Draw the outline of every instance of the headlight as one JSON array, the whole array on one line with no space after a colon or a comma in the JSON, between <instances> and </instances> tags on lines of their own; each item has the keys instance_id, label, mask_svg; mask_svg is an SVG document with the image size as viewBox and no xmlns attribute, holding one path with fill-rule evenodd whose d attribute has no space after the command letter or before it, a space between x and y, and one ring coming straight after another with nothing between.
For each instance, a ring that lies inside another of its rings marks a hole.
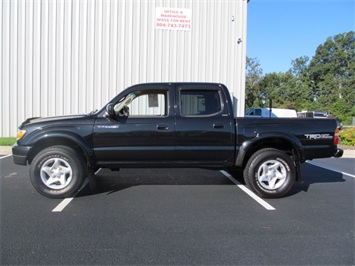
<instances>
[{"instance_id":1,"label":"headlight","mask_svg":"<svg viewBox=\"0 0 355 266\"><path fill-rule=\"evenodd\" d=\"M25 134L26 132L26 130L19 130L17 134L17 140L21 139Z\"/></svg>"}]
</instances>

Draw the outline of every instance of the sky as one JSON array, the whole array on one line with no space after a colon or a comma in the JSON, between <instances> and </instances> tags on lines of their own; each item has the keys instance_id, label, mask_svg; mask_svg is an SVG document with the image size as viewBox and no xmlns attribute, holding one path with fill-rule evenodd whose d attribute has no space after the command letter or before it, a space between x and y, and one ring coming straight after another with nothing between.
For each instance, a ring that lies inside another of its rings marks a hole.
<instances>
[{"instance_id":1,"label":"sky","mask_svg":"<svg viewBox=\"0 0 355 266\"><path fill-rule=\"evenodd\" d=\"M355 31L355 0L252 0L248 3L247 28L247 56L251 58L257 58L264 74L275 72L287 72L292 66L291 61L303 56L307 56L311 59L315 54L317 47L325 42L327 38L342 33L351 31Z\"/></svg>"}]
</instances>

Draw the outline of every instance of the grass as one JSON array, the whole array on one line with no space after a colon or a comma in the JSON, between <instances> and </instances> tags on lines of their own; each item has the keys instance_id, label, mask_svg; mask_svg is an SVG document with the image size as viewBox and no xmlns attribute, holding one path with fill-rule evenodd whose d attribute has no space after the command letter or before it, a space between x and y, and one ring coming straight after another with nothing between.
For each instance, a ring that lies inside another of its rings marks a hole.
<instances>
[{"instance_id":1,"label":"grass","mask_svg":"<svg viewBox=\"0 0 355 266\"><path fill-rule=\"evenodd\" d=\"M16 138L14 137L1 137L0 140L0 146L13 146L11 145L15 144L16 140Z\"/></svg>"}]
</instances>

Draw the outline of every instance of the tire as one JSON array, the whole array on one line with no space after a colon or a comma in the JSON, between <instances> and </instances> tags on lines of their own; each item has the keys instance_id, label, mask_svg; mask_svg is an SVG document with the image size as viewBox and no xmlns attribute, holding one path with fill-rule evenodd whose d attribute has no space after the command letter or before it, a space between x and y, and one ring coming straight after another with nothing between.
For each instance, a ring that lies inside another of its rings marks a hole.
<instances>
[{"instance_id":1,"label":"tire","mask_svg":"<svg viewBox=\"0 0 355 266\"><path fill-rule=\"evenodd\" d=\"M247 187L253 191L258 195L265 198L278 198L284 196L292 187L295 181L295 165L292 159L285 152L275 149L269 148L260 150L251 156L244 170L244 179Z\"/></svg>"},{"instance_id":2,"label":"tire","mask_svg":"<svg viewBox=\"0 0 355 266\"><path fill-rule=\"evenodd\" d=\"M30 176L31 182L37 191L44 196L51 198L62 198L74 196L81 187L87 175L87 168L84 159L71 148L64 146L54 146L45 149L39 152L32 161L30 169Z\"/></svg>"}]
</instances>

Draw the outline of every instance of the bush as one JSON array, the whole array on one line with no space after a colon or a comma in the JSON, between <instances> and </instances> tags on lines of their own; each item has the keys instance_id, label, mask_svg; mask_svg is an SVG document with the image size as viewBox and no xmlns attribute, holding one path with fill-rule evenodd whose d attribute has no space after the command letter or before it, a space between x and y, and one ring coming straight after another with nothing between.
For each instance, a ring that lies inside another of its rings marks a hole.
<instances>
[{"instance_id":1,"label":"bush","mask_svg":"<svg viewBox=\"0 0 355 266\"><path fill-rule=\"evenodd\" d=\"M342 130L339 135L341 144L347 145L350 146L355 146L355 128L351 128L343 130Z\"/></svg>"}]
</instances>

